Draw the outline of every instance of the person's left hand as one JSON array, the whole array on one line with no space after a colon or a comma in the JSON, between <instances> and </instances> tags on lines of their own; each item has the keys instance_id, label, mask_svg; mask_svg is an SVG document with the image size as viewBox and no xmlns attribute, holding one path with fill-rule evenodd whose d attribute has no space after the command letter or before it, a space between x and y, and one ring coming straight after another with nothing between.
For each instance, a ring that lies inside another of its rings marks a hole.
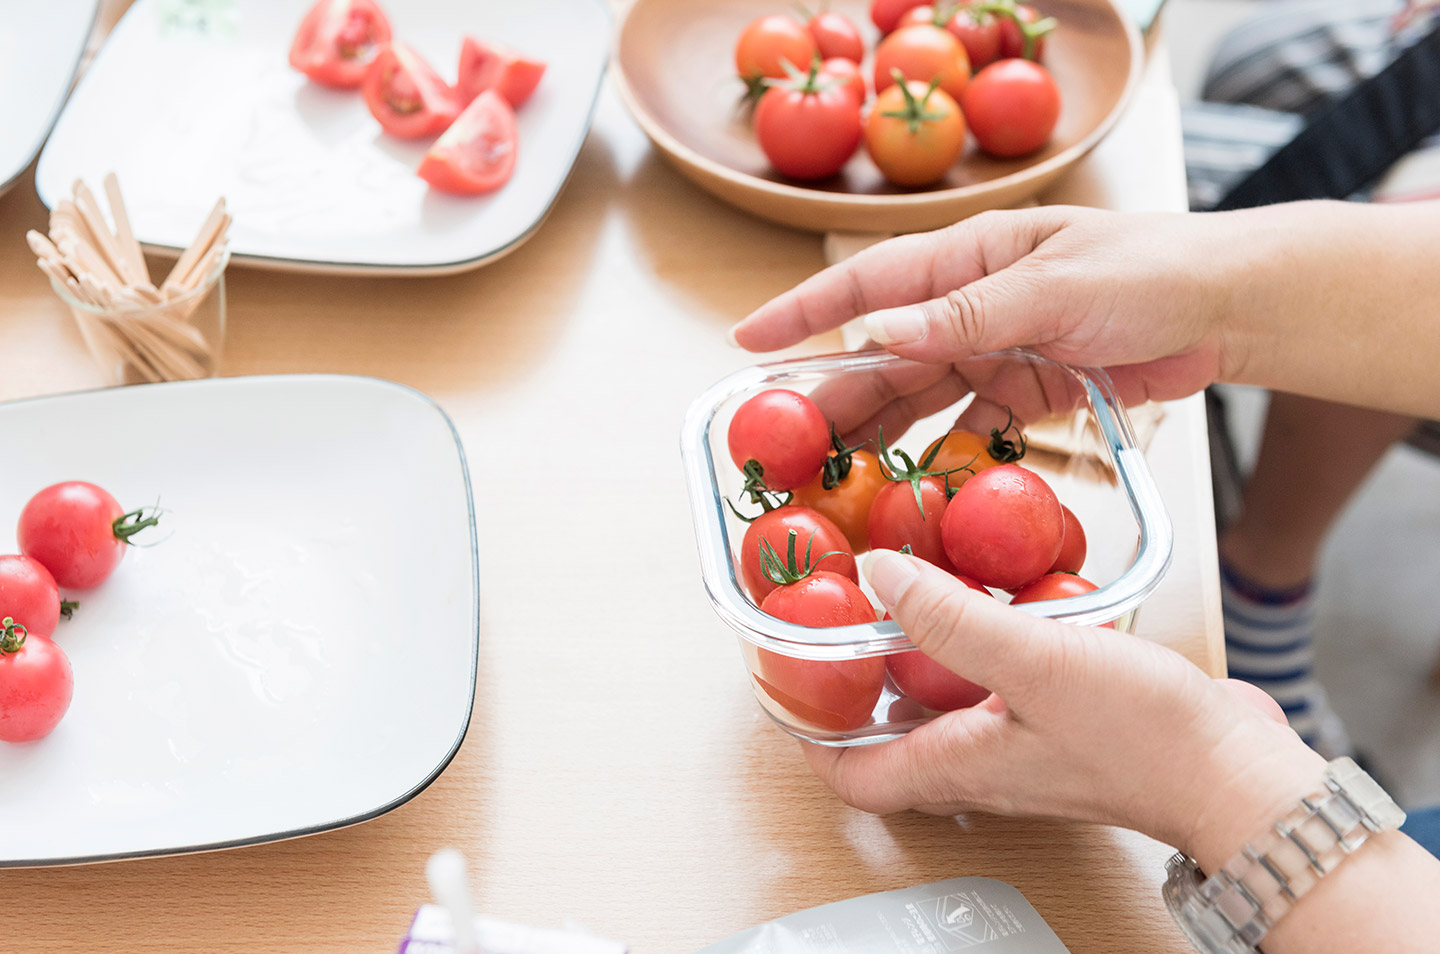
<instances>
[{"instance_id":1,"label":"person's left hand","mask_svg":"<svg viewBox=\"0 0 1440 954\"><path fill-rule=\"evenodd\" d=\"M1254 687L1211 679L1178 654L1153 643L1116 631L1078 627L1026 614L973 591L944 571L910 556L881 549L866 559L866 572L878 597L918 648L961 675L995 693L976 707L950 712L890 743L850 748L804 747L813 770L849 805L879 814L912 808L940 815L975 809L1003 814L1051 816L1130 827L1176 846L1208 865L1222 864L1251 835L1320 780L1325 763L1276 718L1278 707L1253 699Z\"/></svg>"}]
</instances>

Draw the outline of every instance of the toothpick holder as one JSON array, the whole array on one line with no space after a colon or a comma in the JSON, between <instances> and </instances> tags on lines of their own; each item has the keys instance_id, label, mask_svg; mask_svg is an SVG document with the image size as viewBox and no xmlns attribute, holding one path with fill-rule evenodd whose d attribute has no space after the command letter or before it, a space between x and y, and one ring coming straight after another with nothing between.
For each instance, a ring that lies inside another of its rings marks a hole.
<instances>
[{"instance_id":1,"label":"toothpick holder","mask_svg":"<svg viewBox=\"0 0 1440 954\"><path fill-rule=\"evenodd\" d=\"M193 287L179 292L163 290L146 295L129 289L118 295L103 289L78 285L73 278L63 284L51 275L52 288L71 310L86 346L101 368L105 386L112 386L214 377L219 375L225 339L226 315L225 269L229 250L223 251Z\"/></svg>"}]
</instances>

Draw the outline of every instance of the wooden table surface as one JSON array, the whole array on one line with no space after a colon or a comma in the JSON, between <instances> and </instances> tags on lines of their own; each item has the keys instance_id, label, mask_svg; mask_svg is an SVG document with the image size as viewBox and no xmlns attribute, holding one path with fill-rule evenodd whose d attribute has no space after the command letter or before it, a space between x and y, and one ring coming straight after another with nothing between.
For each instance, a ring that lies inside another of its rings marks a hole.
<instances>
[{"instance_id":1,"label":"wooden table surface","mask_svg":"<svg viewBox=\"0 0 1440 954\"><path fill-rule=\"evenodd\" d=\"M429 392L454 419L468 453L478 513L482 599L478 692L468 737L452 765L430 788L391 814L352 829L244 850L76 868L0 871L0 949L9 952L390 952L425 894L424 859L447 844L466 851L481 911L542 926L570 919L646 954L683 954L765 919L841 898L961 875L987 875L1017 885L1075 954L1186 952L1157 895L1167 848L1135 834L1100 827L986 817L868 816L843 806L809 773L794 742L760 713L743 676L733 636L709 610L699 578L676 444L683 409L701 387L750 360L722 340L729 323L822 266L820 238L768 225L709 200L662 163L607 89L569 185L542 231L506 260L463 276L421 280L314 277L232 268L225 374L332 372L386 377ZM1175 568L1142 613L1140 630L1217 673L1223 670L1203 410L1196 399L1170 405L1150 452L1177 530ZM97 380L73 324L35 266L22 235L46 220L29 176L0 202L0 399L93 387ZM1053 198L1126 208L1183 208L1175 97L1160 62L1122 127ZM806 350L834 350L837 337Z\"/></svg>"}]
</instances>

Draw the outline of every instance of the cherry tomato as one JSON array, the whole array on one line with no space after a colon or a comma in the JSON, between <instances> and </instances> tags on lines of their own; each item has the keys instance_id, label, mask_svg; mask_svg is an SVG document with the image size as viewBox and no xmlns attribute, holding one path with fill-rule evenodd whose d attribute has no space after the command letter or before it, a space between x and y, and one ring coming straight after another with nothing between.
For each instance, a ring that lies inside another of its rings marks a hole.
<instances>
[{"instance_id":1,"label":"cherry tomato","mask_svg":"<svg viewBox=\"0 0 1440 954\"><path fill-rule=\"evenodd\" d=\"M512 176L518 153L518 136L514 112L508 102L493 90L487 90L476 97L429 148L416 173L436 189L458 195L475 195L491 192L503 186Z\"/></svg>"},{"instance_id":2,"label":"cherry tomato","mask_svg":"<svg viewBox=\"0 0 1440 954\"><path fill-rule=\"evenodd\" d=\"M877 457L869 451L857 450L850 453L849 470L828 489L824 485L827 476L825 470L809 483L795 490L793 504L808 507L827 517L840 529L857 554L869 549L868 519L871 507L876 497L889 483L883 475Z\"/></svg>"},{"instance_id":3,"label":"cherry tomato","mask_svg":"<svg viewBox=\"0 0 1440 954\"><path fill-rule=\"evenodd\" d=\"M986 437L972 431L956 430L948 433L930 444L921 459L935 453L929 468L933 471L952 471L948 476L951 489L958 489L974 473L1019 459L1019 454L1013 444L1000 437Z\"/></svg>"},{"instance_id":4,"label":"cherry tomato","mask_svg":"<svg viewBox=\"0 0 1440 954\"><path fill-rule=\"evenodd\" d=\"M54 631L63 610L57 585L51 573L37 560L21 555L2 555L0 559L0 618L9 617L23 626L30 635L49 637Z\"/></svg>"},{"instance_id":5,"label":"cherry tomato","mask_svg":"<svg viewBox=\"0 0 1440 954\"><path fill-rule=\"evenodd\" d=\"M970 80L970 64L964 47L957 38L944 29L926 24L905 27L887 36L876 49L873 71L874 88L879 94L895 83L893 73L898 70L906 79L926 83L938 79L938 87L958 103Z\"/></svg>"},{"instance_id":6,"label":"cherry tomato","mask_svg":"<svg viewBox=\"0 0 1440 954\"><path fill-rule=\"evenodd\" d=\"M365 75L362 90L368 109L387 133L401 139L423 138L440 133L454 121L460 110L460 104L454 91L416 51L399 42L386 46L371 63Z\"/></svg>"},{"instance_id":7,"label":"cherry tomato","mask_svg":"<svg viewBox=\"0 0 1440 954\"><path fill-rule=\"evenodd\" d=\"M1020 588L1012 598L1011 603L1015 604L1065 598L1095 591L1098 587L1094 584L1072 573L1047 573Z\"/></svg>"},{"instance_id":8,"label":"cherry tomato","mask_svg":"<svg viewBox=\"0 0 1440 954\"><path fill-rule=\"evenodd\" d=\"M805 26L786 16L770 15L751 22L742 33L736 47L735 62L738 75L750 84L762 77L783 78L788 75L782 63L788 62L795 70L806 70L819 52L815 40Z\"/></svg>"},{"instance_id":9,"label":"cherry tomato","mask_svg":"<svg viewBox=\"0 0 1440 954\"><path fill-rule=\"evenodd\" d=\"M1012 589L1043 576L1054 563L1063 544L1064 522L1058 499L1045 481L1032 471L1011 463L984 470L964 483L946 508L941 523L944 550L958 572L988 586Z\"/></svg>"},{"instance_id":10,"label":"cherry tomato","mask_svg":"<svg viewBox=\"0 0 1440 954\"><path fill-rule=\"evenodd\" d=\"M988 153L1003 158L1017 157L1036 151L1049 141L1061 111L1058 87L1044 66L1022 59L1005 59L986 67L975 76L962 101L962 107L979 146Z\"/></svg>"},{"instance_id":11,"label":"cherry tomato","mask_svg":"<svg viewBox=\"0 0 1440 954\"><path fill-rule=\"evenodd\" d=\"M1042 58L1045 42L1045 35L1050 32L1054 25L1053 21L1045 22L1033 8L1024 4L1015 4L1015 17L1003 14L998 15L1000 26L1000 58L1022 58L1038 61ZM1032 47L1027 57L1025 48L1026 32L1033 33ZM1016 21L1016 17L1027 26L1023 29ZM1042 24L1037 30L1035 24Z\"/></svg>"},{"instance_id":12,"label":"cherry tomato","mask_svg":"<svg viewBox=\"0 0 1440 954\"><path fill-rule=\"evenodd\" d=\"M976 705L990 695L988 690L962 677L918 649L886 656L886 666L892 680L901 693L932 710L949 711ZM960 575L959 580L972 589L990 596L987 589L974 581ZM887 612L885 619L891 618Z\"/></svg>"},{"instance_id":13,"label":"cherry tomato","mask_svg":"<svg viewBox=\"0 0 1440 954\"><path fill-rule=\"evenodd\" d=\"M122 558L132 535L159 522L157 514L139 510L126 513L112 495L92 483L73 481L53 485L37 493L22 510L17 529L17 538L21 551L44 566L59 586L71 589L86 589L97 586L111 574Z\"/></svg>"},{"instance_id":14,"label":"cherry tomato","mask_svg":"<svg viewBox=\"0 0 1440 954\"><path fill-rule=\"evenodd\" d=\"M965 121L956 102L941 89L930 90L925 84L910 82L903 85L895 84L877 97L866 121L864 133L867 150L878 168L891 181L902 186L923 186L942 180L963 150L965 139Z\"/></svg>"},{"instance_id":15,"label":"cherry tomato","mask_svg":"<svg viewBox=\"0 0 1440 954\"><path fill-rule=\"evenodd\" d=\"M820 472L831 448L828 424L822 412L808 397L786 389L772 389L750 398L736 412L729 426L728 443L730 454L736 466L744 470L749 461L756 461L762 469L764 482L771 490L788 491L804 485Z\"/></svg>"},{"instance_id":16,"label":"cherry tomato","mask_svg":"<svg viewBox=\"0 0 1440 954\"><path fill-rule=\"evenodd\" d=\"M850 89L821 76L818 63L813 63L804 80L776 81L761 97L754 116L754 128L758 143L773 167L783 175L802 180L822 179L835 175L856 151L862 132L859 103Z\"/></svg>"},{"instance_id":17,"label":"cherry tomato","mask_svg":"<svg viewBox=\"0 0 1440 954\"><path fill-rule=\"evenodd\" d=\"M927 4L911 8L901 15L896 24L895 31L909 26L924 25L944 26L944 23L937 23L937 12L934 6Z\"/></svg>"},{"instance_id":18,"label":"cherry tomato","mask_svg":"<svg viewBox=\"0 0 1440 954\"><path fill-rule=\"evenodd\" d=\"M872 548L898 550L907 544L914 555L952 573L955 569L944 548L941 536L942 518L947 506L948 498L942 478L924 477L919 479L922 503L917 506L914 488L910 481L892 482L879 492L872 505L868 525L869 541Z\"/></svg>"},{"instance_id":19,"label":"cherry tomato","mask_svg":"<svg viewBox=\"0 0 1440 954\"><path fill-rule=\"evenodd\" d=\"M859 30L849 18L835 12L821 12L808 20L807 29L814 40L821 59L842 58L858 64L864 58L865 46ZM794 64L803 69L806 64Z\"/></svg>"},{"instance_id":20,"label":"cherry tomato","mask_svg":"<svg viewBox=\"0 0 1440 954\"><path fill-rule=\"evenodd\" d=\"M29 635L10 618L0 618L0 742L25 742L37 740L49 734L66 714L73 696L73 677L71 665L65 653L48 638L38 635Z\"/></svg>"},{"instance_id":21,"label":"cherry tomato","mask_svg":"<svg viewBox=\"0 0 1440 954\"><path fill-rule=\"evenodd\" d=\"M842 89L851 94L858 106L863 105L867 96L867 90L863 74L856 63L844 58L830 58L820 64L820 75L822 79L834 82Z\"/></svg>"},{"instance_id":22,"label":"cherry tomato","mask_svg":"<svg viewBox=\"0 0 1440 954\"><path fill-rule=\"evenodd\" d=\"M481 93L487 90L494 90L516 110L525 103L538 85L546 69L546 63L496 44L483 42L467 35L463 40L458 70L456 91L461 107L468 105Z\"/></svg>"},{"instance_id":23,"label":"cherry tomato","mask_svg":"<svg viewBox=\"0 0 1440 954\"><path fill-rule=\"evenodd\" d=\"M809 507L790 504L763 514L750 523L741 543L741 574L754 601L759 605L778 585L764 573L761 542L765 541L782 558L786 555L790 530L797 533L797 559L803 563L808 548L813 567L858 581L857 569L850 542L832 520Z\"/></svg>"},{"instance_id":24,"label":"cherry tomato","mask_svg":"<svg viewBox=\"0 0 1440 954\"><path fill-rule=\"evenodd\" d=\"M901 17L912 8L924 5L924 0L873 0L871 7L871 20L884 35L896 30Z\"/></svg>"},{"instance_id":25,"label":"cherry tomato","mask_svg":"<svg viewBox=\"0 0 1440 954\"><path fill-rule=\"evenodd\" d=\"M793 715L820 728L835 731L854 729L868 722L883 690L885 666L882 656L840 661L805 660L759 648L756 678L763 691ZM793 584L776 588L764 601L760 609L777 618L805 626L828 627L873 623L876 619L875 610L858 586L846 577L822 571L813 572Z\"/></svg>"},{"instance_id":26,"label":"cherry tomato","mask_svg":"<svg viewBox=\"0 0 1440 954\"><path fill-rule=\"evenodd\" d=\"M289 55L290 65L315 81L336 88L357 88L362 84L367 68L380 49L391 40L392 33L388 21L378 5L368 0L319 0L305 15L293 40Z\"/></svg>"},{"instance_id":27,"label":"cherry tomato","mask_svg":"<svg viewBox=\"0 0 1440 954\"><path fill-rule=\"evenodd\" d=\"M970 7L962 6L946 25L946 29L954 35L965 48L973 71L978 71L1001 58L1002 25L1005 21L991 14Z\"/></svg>"},{"instance_id":28,"label":"cherry tomato","mask_svg":"<svg viewBox=\"0 0 1440 954\"><path fill-rule=\"evenodd\" d=\"M1050 573L1079 573L1084 564L1087 551L1087 542L1084 530L1074 513L1062 503L1061 508L1064 525L1064 534L1060 552L1050 569Z\"/></svg>"}]
</instances>

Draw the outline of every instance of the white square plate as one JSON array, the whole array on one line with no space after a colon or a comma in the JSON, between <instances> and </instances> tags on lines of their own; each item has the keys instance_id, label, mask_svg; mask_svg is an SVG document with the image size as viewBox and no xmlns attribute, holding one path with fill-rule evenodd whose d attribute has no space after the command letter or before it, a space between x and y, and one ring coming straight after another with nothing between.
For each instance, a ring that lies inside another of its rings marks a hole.
<instances>
[{"instance_id":1,"label":"white square plate","mask_svg":"<svg viewBox=\"0 0 1440 954\"><path fill-rule=\"evenodd\" d=\"M185 248L218 196L225 195L235 219L231 232L232 260L274 268L434 275L472 268L514 250L538 228L565 183L589 126L608 51L611 18L603 0L392 0L384 5L396 38L416 48L447 81L454 81L462 37L469 34L509 45L547 62L547 71L532 98L518 111L519 157L512 180L490 196L456 197L433 190L414 173L430 141L401 141L383 133L358 91L335 91L311 82L287 64L291 38L312 0L251 0L182 6L166 0L138 0L116 27L73 94L40 159L36 189L48 207L68 195L76 177L96 188L107 171L117 172L138 239L160 250Z\"/></svg>"},{"instance_id":2,"label":"white square plate","mask_svg":"<svg viewBox=\"0 0 1440 954\"><path fill-rule=\"evenodd\" d=\"M4 194L27 168L50 131L73 82L98 10L98 0L48 0L44 4L28 0L0 0L0 195Z\"/></svg>"},{"instance_id":3,"label":"white square plate","mask_svg":"<svg viewBox=\"0 0 1440 954\"><path fill-rule=\"evenodd\" d=\"M0 806L25 825L0 825L0 867L76 863L240 846L325 831L377 817L413 797L443 771L465 735L473 702L478 632L475 537L469 482L457 436L442 410L417 391L376 379L314 375L225 379L141 386L0 404L0 440L7 450L0 476L0 552L14 552L14 523L30 494L62 479L98 482L129 508L156 501L166 510L151 547L131 547L114 575L95 590L77 593L81 607L54 634L73 664L75 687L71 709L50 737L27 744L0 743Z\"/></svg>"}]
</instances>

